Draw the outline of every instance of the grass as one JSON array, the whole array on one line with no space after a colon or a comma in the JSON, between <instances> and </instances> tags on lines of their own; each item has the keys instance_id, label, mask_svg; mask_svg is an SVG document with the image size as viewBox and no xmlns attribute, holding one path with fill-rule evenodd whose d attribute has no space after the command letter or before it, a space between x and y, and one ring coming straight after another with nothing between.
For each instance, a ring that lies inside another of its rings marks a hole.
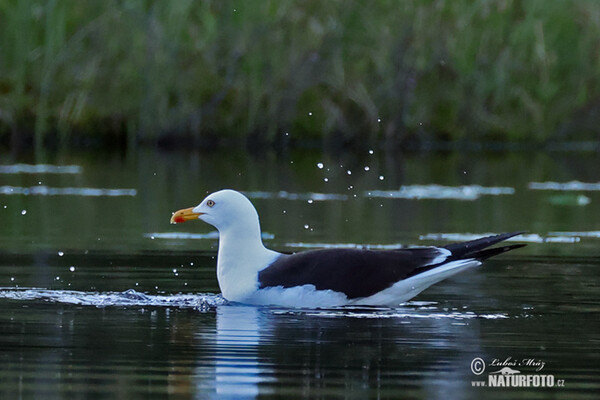
<instances>
[{"instance_id":1,"label":"grass","mask_svg":"<svg viewBox=\"0 0 600 400\"><path fill-rule=\"evenodd\" d=\"M511 141L537 143L555 140L598 140L597 125L600 87L600 3L593 0L563 1L554 0L350 1L190 1L158 2L148 1L0 0L0 136L6 142L22 142L33 133L32 144L39 150L50 137L62 143L85 143L114 137L131 148L141 143L185 143L194 147L217 141L231 143L250 139L260 143L283 144L306 142L371 144L387 140Z\"/></svg>"}]
</instances>

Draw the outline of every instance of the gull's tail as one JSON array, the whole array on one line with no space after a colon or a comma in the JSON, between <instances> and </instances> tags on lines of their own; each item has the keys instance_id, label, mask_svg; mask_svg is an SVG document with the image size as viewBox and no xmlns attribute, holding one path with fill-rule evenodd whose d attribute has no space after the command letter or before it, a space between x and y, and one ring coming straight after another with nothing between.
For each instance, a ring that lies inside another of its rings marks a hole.
<instances>
[{"instance_id":1,"label":"gull's tail","mask_svg":"<svg viewBox=\"0 0 600 400\"><path fill-rule=\"evenodd\" d=\"M468 259L472 258L482 261L488 258L517 248L524 247L526 244L516 244L493 248L487 248L493 245L523 233L525 232L510 232L486 237L470 241L455 243L443 247L452 253L451 259Z\"/></svg>"}]
</instances>

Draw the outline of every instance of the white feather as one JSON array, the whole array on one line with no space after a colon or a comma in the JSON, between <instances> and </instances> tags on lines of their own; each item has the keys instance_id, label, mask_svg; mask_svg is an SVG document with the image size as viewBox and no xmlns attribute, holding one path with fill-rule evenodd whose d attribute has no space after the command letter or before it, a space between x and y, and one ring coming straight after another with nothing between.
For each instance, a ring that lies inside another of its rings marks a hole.
<instances>
[{"instance_id":1,"label":"white feather","mask_svg":"<svg viewBox=\"0 0 600 400\"><path fill-rule=\"evenodd\" d=\"M210 195L192 211L203 214L198 218L216 227L219 232L219 245L217 265L217 275L220 288L224 297L230 301L242 302L258 290L258 273L282 254L265 248L262 242L259 218L255 208L245 196L238 192L231 190L223 190Z\"/></svg>"},{"instance_id":2,"label":"white feather","mask_svg":"<svg viewBox=\"0 0 600 400\"><path fill-rule=\"evenodd\" d=\"M368 297L354 300L349 304L364 305L381 305L396 306L411 299L432 285L451 276L470 268L481 265L480 261L473 259L459 260L453 261L412 277L399 281L392 286L380 292Z\"/></svg>"}]
</instances>

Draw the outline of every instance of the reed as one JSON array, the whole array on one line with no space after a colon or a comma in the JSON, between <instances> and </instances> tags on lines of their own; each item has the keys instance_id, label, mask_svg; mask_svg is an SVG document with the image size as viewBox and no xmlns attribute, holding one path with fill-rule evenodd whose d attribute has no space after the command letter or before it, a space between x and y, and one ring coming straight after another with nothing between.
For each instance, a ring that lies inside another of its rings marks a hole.
<instances>
[{"instance_id":1,"label":"reed","mask_svg":"<svg viewBox=\"0 0 600 400\"><path fill-rule=\"evenodd\" d=\"M202 1L180 0L172 2L136 1L0 0L0 136L5 138L34 133L38 149L49 135L63 143L84 142L89 138L123 137L131 148L140 143L182 142L198 145L220 139L228 143L253 139L263 143L280 143L333 140L340 143L372 143L389 139L545 142L549 140L597 140L597 105L600 100L600 3L594 1L520 0L384 1Z\"/></svg>"}]
</instances>

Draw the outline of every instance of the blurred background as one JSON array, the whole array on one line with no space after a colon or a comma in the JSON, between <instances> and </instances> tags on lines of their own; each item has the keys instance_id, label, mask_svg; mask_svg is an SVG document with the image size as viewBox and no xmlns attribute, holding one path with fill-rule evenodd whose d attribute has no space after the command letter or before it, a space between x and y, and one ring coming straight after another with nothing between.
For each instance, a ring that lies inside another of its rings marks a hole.
<instances>
[{"instance_id":1,"label":"blurred background","mask_svg":"<svg viewBox=\"0 0 600 400\"><path fill-rule=\"evenodd\" d=\"M243 1L137 1L0 0L0 143L5 149L122 148L131 150L141 146L200 148L239 145L255 149L305 147L340 149L392 144L409 150L443 146L463 146L474 143L546 145L568 142L597 142L600 99L600 4L596 1L501 0L497 1Z\"/></svg>"},{"instance_id":2,"label":"blurred background","mask_svg":"<svg viewBox=\"0 0 600 400\"><path fill-rule=\"evenodd\" d=\"M413 398L505 398L506 392L471 387L473 359L533 358L547 362L546 372L566 381L565 387L551 392L556 399L596 399L599 391L600 145L600 0L376 0L278 1L0 0L0 398L172 397L223 398L398 398L398 392ZM323 247L391 248L446 244L498 232L527 231L513 239L528 246L489 260L485 267L461 274L429 289L393 316L375 308L365 313L283 313L253 308L224 306L215 273L218 233L204 222L169 225L172 211L198 204L208 193L227 187L243 191L258 209L266 247L290 252ZM547 398L550 390L522 389L519 399Z\"/></svg>"},{"instance_id":3,"label":"blurred background","mask_svg":"<svg viewBox=\"0 0 600 400\"><path fill-rule=\"evenodd\" d=\"M215 249L216 235L193 240L193 236L175 238L159 234L211 231L206 224L173 227L166 224L172 210L197 204L207 193L228 187L246 192L257 206L272 246L282 248L309 243L421 244L423 240L450 240L438 233L479 233L522 230L538 235L537 242L566 233L570 242L600 237L598 222L600 129L600 3L593 1L189 1L0 1L0 145L3 153L0 171L1 248L30 250L67 248L135 251L160 248ZM565 254L573 249L559 245Z\"/></svg>"}]
</instances>

